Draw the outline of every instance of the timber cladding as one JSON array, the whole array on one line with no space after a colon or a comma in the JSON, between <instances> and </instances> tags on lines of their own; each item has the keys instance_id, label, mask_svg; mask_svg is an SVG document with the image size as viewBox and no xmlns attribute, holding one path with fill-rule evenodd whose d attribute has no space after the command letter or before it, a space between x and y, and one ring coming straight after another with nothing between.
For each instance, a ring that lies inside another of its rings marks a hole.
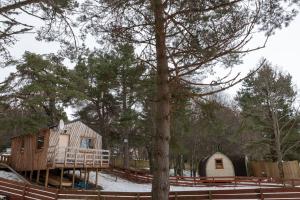
<instances>
[{"instance_id":1,"label":"timber cladding","mask_svg":"<svg viewBox=\"0 0 300 200\"><path fill-rule=\"evenodd\" d=\"M66 124L65 129L60 131L55 129L51 129L50 140L50 145L48 146L55 146L59 145L59 138L61 134L68 135L70 136L69 141L69 147L73 147L78 148L80 147L81 140L84 136L84 138L89 138L93 139L95 149L102 149L102 136L81 122L77 121L72 123Z\"/></svg>"},{"instance_id":2,"label":"timber cladding","mask_svg":"<svg viewBox=\"0 0 300 200\"><path fill-rule=\"evenodd\" d=\"M252 172L251 176L252 175L256 177L266 176L267 177L279 178L279 172L277 162L257 161L253 161L251 162L250 163L250 168ZM284 175L286 179L296 179L300 178L300 171L299 162L297 161L285 161L287 162L283 162Z\"/></svg>"},{"instance_id":3,"label":"timber cladding","mask_svg":"<svg viewBox=\"0 0 300 200\"><path fill-rule=\"evenodd\" d=\"M11 157L11 164L14 169L18 171L46 170L48 168L55 168L55 165L49 166L49 162L54 154L55 156L55 150L61 148L65 151L66 148L81 148L83 137L88 144L93 146L90 149L101 150L102 146L102 136L78 120L65 125L64 129L60 131L57 127L42 129L36 134L30 134L12 138L12 142L11 146L12 150Z\"/></svg>"},{"instance_id":4,"label":"timber cladding","mask_svg":"<svg viewBox=\"0 0 300 200\"><path fill-rule=\"evenodd\" d=\"M11 164L14 169L18 171L25 171L34 170L45 169L47 165L47 155L49 144L49 140L50 130L48 129L43 129L37 134L33 134L20 136L18 137L12 138L11 149L12 147L11 160ZM43 142L43 146L40 148L38 148L38 140L40 136L44 140Z\"/></svg>"}]
</instances>

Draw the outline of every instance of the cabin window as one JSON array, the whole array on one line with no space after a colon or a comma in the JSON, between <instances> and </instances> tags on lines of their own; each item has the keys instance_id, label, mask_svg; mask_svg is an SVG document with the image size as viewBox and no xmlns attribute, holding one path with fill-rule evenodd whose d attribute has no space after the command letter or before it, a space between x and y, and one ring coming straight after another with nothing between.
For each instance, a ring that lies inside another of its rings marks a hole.
<instances>
[{"instance_id":1,"label":"cabin window","mask_svg":"<svg viewBox=\"0 0 300 200\"><path fill-rule=\"evenodd\" d=\"M38 135L37 138L37 149L43 149L44 147L44 142L45 138L44 135Z\"/></svg>"},{"instance_id":2,"label":"cabin window","mask_svg":"<svg viewBox=\"0 0 300 200\"><path fill-rule=\"evenodd\" d=\"M93 149L94 149L94 142L92 138L84 138L84 137L81 139L80 148Z\"/></svg>"},{"instance_id":3,"label":"cabin window","mask_svg":"<svg viewBox=\"0 0 300 200\"><path fill-rule=\"evenodd\" d=\"M21 137L21 152L24 152L25 142L24 136L22 139Z\"/></svg>"},{"instance_id":4,"label":"cabin window","mask_svg":"<svg viewBox=\"0 0 300 200\"><path fill-rule=\"evenodd\" d=\"M223 159L215 159L215 168L218 169L224 169L223 163Z\"/></svg>"}]
</instances>

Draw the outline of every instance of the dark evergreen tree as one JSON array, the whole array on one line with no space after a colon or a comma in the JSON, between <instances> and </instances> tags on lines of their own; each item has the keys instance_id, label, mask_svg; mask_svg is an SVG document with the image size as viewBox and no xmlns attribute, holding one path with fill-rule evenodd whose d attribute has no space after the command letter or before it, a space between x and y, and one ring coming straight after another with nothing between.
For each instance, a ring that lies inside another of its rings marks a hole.
<instances>
[{"instance_id":1,"label":"dark evergreen tree","mask_svg":"<svg viewBox=\"0 0 300 200\"><path fill-rule=\"evenodd\" d=\"M238 93L237 99L242 110L241 114L244 121L244 128L260 134L260 137L252 144L263 145L263 149L268 147L268 151L260 152L261 154L264 152L264 157L278 162L281 177L283 177L283 172L282 161L288 156L290 152L296 148L299 143L299 139L296 127L297 122L296 113L294 106L296 96L296 92L293 86L291 75L284 73L272 68L271 63L266 63L258 72L257 74L245 80L242 88Z\"/></svg>"}]
</instances>

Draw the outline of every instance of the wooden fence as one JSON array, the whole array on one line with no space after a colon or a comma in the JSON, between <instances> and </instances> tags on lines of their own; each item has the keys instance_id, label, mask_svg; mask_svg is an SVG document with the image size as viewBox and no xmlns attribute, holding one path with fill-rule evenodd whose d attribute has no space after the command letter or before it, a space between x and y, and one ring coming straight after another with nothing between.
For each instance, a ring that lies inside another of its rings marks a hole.
<instances>
[{"instance_id":1,"label":"wooden fence","mask_svg":"<svg viewBox=\"0 0 300 200\"><path fill-rule=\"evenodd\" d=\"M74 200L84 199L115 200L142 200L151 200L151 193L147 192L105 192L99 191L77 190L63 190L47 188L47 189L40 187L31 185L27 185L19 182L13 181L8 180L0 178L0 195L4 195L9 197L9 199L15 200L24 199L47 200L61 200L65 199ZM271 199L276 200L289 199L300 200L300 188L273 188L265 189L259 188L257 189L248 189L226 190L195 191L170 192L169 199L176 200L184 200L203 199L201 200L228 199L234 200L241 199L266 200Z\"/></svg>"},{"instance_id":2,"label":"wooden fence","mask_svg":"<svg viewBox=\"0 0 300 200\"><path fill-rule=\"evenodd\" d=\"M264 176L271 177L279 178L280 177L279 174L278 166L277 162L257 161L251 161L249 164L251 170L251 174L256 177L264 175ZM287 162L283 162L283 165L284 177L288 179L295 178L300 178L300 171L299 162L297 161L285 161Z\"/></svg>"},{"instance_id":3,"label":"wooden fence","mask_svg":"<svg viewBox=\"0 0 300 200\"><path fill-rule=\"evenodd\" d=\"M170 176L170 185L179 186L199 187L201 186L205 187L210 186L219 186L226 187L226 186L230 187L239 185L240 186L256 186L261 187L259 186L270 187L292 187L300 185L300 179L286 179L282 180L278 178L254 177L196 177L174 176ZM152 183L152 175L151 175L144 171L140 171L117 168L119 169L115 169L105 170L103 171L114 175L134 182L141 183Z\"/></svg>"}]
</instances>

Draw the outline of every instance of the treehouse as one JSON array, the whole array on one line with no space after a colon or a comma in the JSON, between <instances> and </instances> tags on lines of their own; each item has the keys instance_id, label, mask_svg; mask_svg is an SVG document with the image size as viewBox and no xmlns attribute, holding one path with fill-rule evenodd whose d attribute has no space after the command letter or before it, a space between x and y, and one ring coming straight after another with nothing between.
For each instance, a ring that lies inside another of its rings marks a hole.
<instances>
[{"instance_id":1,"label":"treehouse","mask_svg":"<svg viewBox=\"0 0 300 200\"><path fill-rule=\"evenodd\" d=\"M33 171L38 171L38 175L41 170L46 170L46 174L49 174L49 170L53 170L59 168L62 170L74 169L74 173L76 169L92 169L90 170L105 168L109 167L110 154L108 150L102 150L102 136L81 122L79 121L72 122L65 125L62 120L61 120L58 126L42 129L36 134L32 134L24 135L12 138L11 145L12 149L11 156L11 164L14 169L21 172L26 172L30 171L30 178L32 175Z\"/></svg>"}]
</instances>

